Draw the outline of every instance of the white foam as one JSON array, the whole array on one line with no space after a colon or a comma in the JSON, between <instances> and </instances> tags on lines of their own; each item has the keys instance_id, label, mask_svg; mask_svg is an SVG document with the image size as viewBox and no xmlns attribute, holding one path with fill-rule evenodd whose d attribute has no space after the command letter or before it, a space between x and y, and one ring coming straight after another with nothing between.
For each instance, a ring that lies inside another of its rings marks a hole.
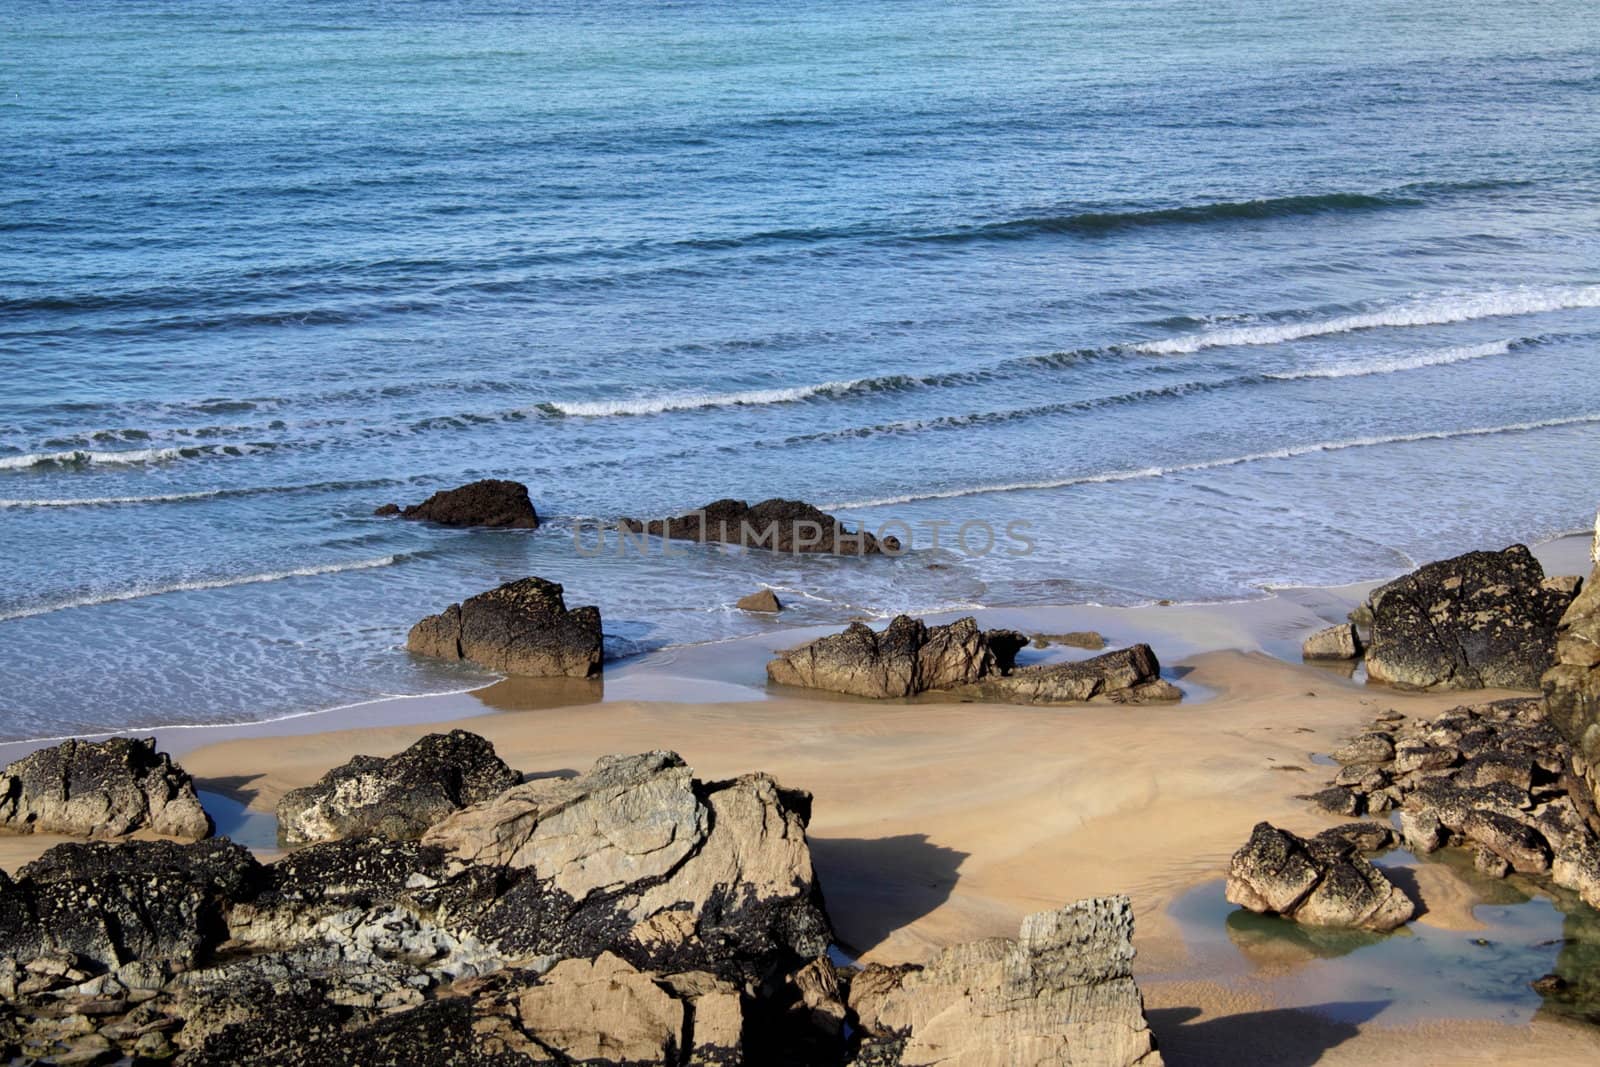
<instances>
[{"instance_id":1,"label":"white foam","mask_svg":"<svg viewBox=\"0 0 1600 1067\"><path fill-rule=\"evenodd\" d=\"M1185 354L1213 347L1249 345L1267 345L1300 339L1374 328L1440 325L1493 317L1523 315L1568 309L1600 306L1600 285L1540 288L1524 287L1480 293L1433 297L1322 320L1230 327L1135 345L1134 350L1145 354L1162 355Z\"/></svg>"},{"instance_id":2,"label":"white foam","mask_svg":"<svg viewBox=\"0 0 1600 1067\"><path fill-rule=\"evenodd\" d=\"M0 469L22 469L51 464L69 465L102 464L118 465L168 461L182 457L182 451L176 447L117 451L73 450L51 453L30 453L18 456L0 457Z\"/></svg>"},{"instance_id":3,"label":"white foam","mask_svg":"<svg viewBox=\"0 0 1600 1067\"><path fill-rule=\"evenodd\" d=\"M818 395L842 393L865 383L868 379L856 379L793 387L718 394L707 393L681 394L663 397L584 402L549 402L548 407L565 415L579 417L601 417L654 414L675 411L731 406L755 406L796 402Z\"/></svg>"},{"instance_id":4,"label":"white foam","mask_svg":"<svg viewBox=\"0 0 1600 1067\"><path fill-rule=\"evenodd\" d=\"M1264 376L1275 380L1329 379L1388 374L1429 367L1449 365L1508 354L1514 342L1509 340L1470 346L1454 347L1408 357L1399 357L1371 362L1269 374Z\"/></svg>"},{"instance_id":5,"label":"white foam","mask_svg":"<svg viewBox=\"0 0 1600 1067\"><path fill-rule=\"evenodd\" d=\"M1165 467L1156 466L1052 480L1008 483L856 501L838 502L819 505L824 510L846 510L879 507L924 501L1019 491L1055 489L1087 484L1108 483L1157 478L1173 474L1215 469L1268 460L1293 458L1317 453L1404 443L1496 435L1575 425L1600 423L1600 413L1577 416L1450 431L1432 431L1314 443L1243 455Z\"/></svg>"},{"instance_id":6,"label":"white foam","mask_svg":"<svg viewBox=\"0 0 1600 1067\"><path fill-rule=\"evenodd\" d=\"M277 581L297 577L305 577L390 566L406 558L401 554L371 559L312 566L226 578L190 580L163 586L136 587L115 592L90 594L71 600L29 607L0 615L1 622L76 608L145 598L179 592L224 588Z\"/></svg>"},{"instance_id":7,"label":"white foam","mask_svg":"<svg viewBox=\"0 0 1600 1067\"><path fill-rule=\"evenodd\" d=\"M99 497L91 498L0 499L0 508L57 508L144 504L178 502L207 499L222 495L223 489L148 496Z\"/></svg>"}]
</instances>

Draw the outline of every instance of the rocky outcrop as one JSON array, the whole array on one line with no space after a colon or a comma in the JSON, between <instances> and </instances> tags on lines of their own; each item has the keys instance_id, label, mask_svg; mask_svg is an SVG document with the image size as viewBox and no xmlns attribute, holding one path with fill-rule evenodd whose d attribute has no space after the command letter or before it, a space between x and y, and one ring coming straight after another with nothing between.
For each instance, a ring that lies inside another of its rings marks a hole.
<instances>
[{"instance_id":1,"label":"rocky outcrop","mask_svg":"<svg viewBox=\"0 0 1600 1067\"><path fill-rule=\"evenodd\" d=\"M1050 704L1100 701L1139 703L1180 699L1179 691L1159 677L1160 666L1149 646L1141 644L1081 661L1016 668L1015 656L1032 639L1012 630L981 631L972 617L932 628L908 616L897 616L883 632L875 632L862 623L852 623L845 631L784 652L767 664L768 679L774 683L874 698L903 698L930 691L944 691L972 700L1025 704Z\"/></svg>"},{"instance_id":2,"label":"rocky outcrop","mask_svg":"<svg viewBox=\"0 0 1600 1067\"><path fill-rule=\"evenodd\" d=\"M1256 913L1275 914L1306 925L1356 928L1385 932L1405 923L1415 914L1415 904L1361 854L1359 843L1334 834L1307 840L1263 822L1256 825L1248 842L1232 856L1225 891L1227 900Z\"/></svg>"},{"instance_id":3,"label":"rocky outcrop","mask_svg":"<svg viewBox=\"0 0 1600 1067\"><path fill-rule=\"evenodd\" d=\"M1542 567L1525 546L1515 545L1500 552L1475 552L1427 565L1374 591L1370 598L1371 640L1365 659L1370 678L1405 688L1463 689L1493 687L1538 690L1540 676L1554 664L1556 628L1571 599L1571 594L1545 586Z\"/></svg>"},{"instance_id":4,"label":"rocky outcrop","mask_svg":"<svg viewBox=\"0 0 1600 1067\"><path fill-rule=\"evenodd\" d=\"M947 948L925 966L869 966L849 982L849 1006L858 1023L852 1064L875 1067L938 1063L1001 1067L1155 1065L1162 1062L1143 1014L1143 1001L1131 975L1133 916L1126 897L1090 899L1025 918L1018 939L993 939Z\"/></svg>"},{"instance_id":5,"label":"rocky outcrop","mask_svg":"<svg viewBox=\"0 0 1600 1067\"><path fill-rule=\"evenodd\" d=\"M739 610L762 613L777 613L783 610L783 604L771 589L763 589L757 592L745 596L736 601L736 606Z\"/></svg>"},{"instance_id":6,"label":"rocky outcrop","mask_svg":"<svg viewBox=\"0 0 1600 1067\"><path fill-rule=\"evenodd\" d=\"M1398 809L1399 843L1420 854L1451 846L1471 850L1480 870L1492 874L1547 875L1558 884L1577 891L1592 905L1600 906L1600 848L1591 789L1575 774L1573 752L1538 698L1520 698L1455 708L1433 718L1413 720L1392 712L1332 754L1342 765L1329 791L1345 798L1344 814L1379 814Z\"/></svg>"},{"instance_id":7,"label":"rocky outcrop","mask_svg":"<svg viewBox=\"0 0 1600 1067\"><path fill-rule=\"evenodd\" d=\"M448 733L427 735L398 755L388 758L358 756L323 776L316 784L286 793L276 807L280 837L285 843L296 844L354 836L375 836L399 839L418 837L432 824L463 807L484 801L521 782L521 775L501 761L489 741L465 731L455 730Z\"/></svg>"},{"instance_id":8,"label":"rocky outcrop","mask_svg":"<svg viewBox=\"0 0 1600 1067\"><path fill-rule=\"evenodd\" d=\"M1090 702L1137 704L1179 701L1182 695L1178 688L1160 677L1160 665L1152 649L1141 643L1084 660L1017 668L1006 674L990 676L980 682L954 690L958 694L982 701L1019 704L1056 704Z\"/></svg>"},{"instance_id":9,"label":"rocky outcrop","mask_svg":"<svg viewBox=\"0 0 1600 1067\"><path fill-rule=\"evenodd\" d=\"M1307 637L1302 644L1302 658L1308 660L1349 660L1358 658L1363 651L1355 624L1345 623L1320 630Z\"/></svg>"},{"instance_id":10,"label":"rocky outcrop","mask_svg":"<svg viewBox=\"0 0 1600 1067\"><path fill-rule=\"evenodd\" d=\"M1600 565L1563 616L1557 628L1555 664L1542 678L1546 712L1551 723L1560 732L1571 747L1574 758L1574 772L1587 783L1591 796L1600 796ZM1594 827L1600 831L1600 820Z\"/></svg>"},{"instance_id":11,"label":"rocky outcrop","mask_svg":"<svg viewBox=\"0 0 1600 1067\"><path fill-rule=\"evenodd\" d=\"M805 839L810 797L755 773L724 782L701 782L670 752L604 759L587 775L531 781L446 817L423 841L362 837L312 844L264 867L241 847L222 841L186 845L157 841L59 845L9 879L0 873L0 1011L23 1058L172 1059L185 1064L470 1063L838 1063L845 1013L836 976L823 954L831 938Z\"/></svg>"},{"instance_id":12,"label":"rocky outcrop","mask_svg":"<svg viewBox=\"0 0 1600 1067\"><path fill-rule=\"evenodd\" d=\"M603 639L599 609L590 605L567 610L562 586L534 576L511 582L448 607L444 612L424 618L408 633L407 648L414 653L448 659L463 659L491 669L529 677L593 677L601 671Z\"/></svg>"},{"instance_id":13,"label":"rocky outcrop","mask_svg":"<svg viewBox=\"0 0 1600 1067\"><path fill-rule=\"evenodd\" d=\"M395 504L384 505L374 513L381 516L396 515L404 519L432 522L443 526L537 529L539 521L525 484L507 480L485 479L452 489L436 492L420 504L403 507Z\"/></svg>"},{"instance_id":14,"label":"rocky outcrop","mask_svg":"<svg viewBox=\"0 0 1600 1067\"><path fill-rule=\"evenodd\" d=\"M154 739L114 738L99 742L72 740L32 753L8 765L0 775L0 831L16 833L48 832L91 837L119 837L141 829L180 839L197 840L210 836L213 825L200 804L191 777L165 754L156 750Z\"/></svg>"},{"instance_id":15,"label":"rocky outcrop","mask_svg":"<svg viewBox=\"0 0 1600 1067\"><path fill-rule=\"evenodd\" d=\"M689 514L668 519L644 521L625 517L620 523L625 530L679 540L733 544L785 553L822 553L843 555L900 554L901 543L893 537L879 538L866 531L851 532L835 518L804 502L774 498L752 505L740 500L721 499Z\"/></svg>"}]
</instances>

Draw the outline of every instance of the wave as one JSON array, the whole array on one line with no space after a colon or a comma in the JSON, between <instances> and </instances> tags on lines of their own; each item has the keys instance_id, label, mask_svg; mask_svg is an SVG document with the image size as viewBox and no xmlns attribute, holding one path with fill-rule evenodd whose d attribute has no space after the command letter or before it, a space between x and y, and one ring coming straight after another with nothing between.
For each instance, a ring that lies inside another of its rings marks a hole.
<instances>
[{"instance_id":1,"label":"wave","mask_svg":"<svg viewBox=\"0 0 1600 1067\"><path fill-rule=\"evenodd\" d=\"M1541 288L1525 287L1479 293L1434 297L1321 320L1270 323L1219 329L1133 345L1133 351L1153 355L1187 354L1215 347L1277 344L1283 342L1375 328L1441 325L1495 317L1521 315L1600 306L1600 285Z\"/></svg>"},{"instance_id":2,"label":"wave","mask_svg":"<svg viewBox=\"0 0 1600 1067\"><path fill-rule=\"evenodd\" d=\"M585 402L573 401L541 403L536 409L546 413L576 417L601 417L656 414L668 412L732 406L758 406L796 402L820 396L842 397L858 391L878 391L898 379L909 383L912 379L902 376L824 382L820 384L715 394L708 393L682 394L653 398L636 398Z\"/></svg>"},{"instance_id":3,"label":"wave","mask_svg":"<svg viewBox=\"0 0 1600 1067\"><path fill-rule=\"evenodd\" d=\"M1396 357L1371 363L1307 369L1289 372L1268 373L1263 377L1275 380L1332 379L1394 373L1423 368L1448 365L1509 354L1514 347L1531 342L1506 340L1477 345L1454 347L1407 357Z\"/></svg>"},{"instance_id":4,"label":"wave","mask_svg":"<svg viewBox=\"0 0 1600 1067\"><path fill-rule=\"evenodd\" d=\"M172 447L106 451L78 449L0 457L0 470L24 470L40 467L84 467L94 465L133 465L166 462L210 456L240 456L274 449L276 445L266 442L246 444Z\"/></svg>"},{"instance_id":5,"label":"wave","mask_svg":"<svg viewBox=\"0 0 1600 1067\"><path fill-rule=\"evenodd\" d=\"M398 484L392 479L366 479L353 481L336 481L291 485L250 486L139 496L115 496L80 498L0 498L0 509L92 507L175 503L265 495L377 488Z\"/></svg>"},{"instance_id":6,"label":"wave","mask_svg":"<svg viewBox=\"0 0 1600 1067\"><path fill-rule=\"evenodd\" d=\"M838 502L817 505L825 510L851 510L935 500L1020 491L1056 489L1080 485L1112 483L1161 478L1169 475L1216 469L1264 461L1294 458L1306 455L1396 444L1520 433L1573 425L1600 424L1600 413L1449 431L1428 431L1406 434L1358 438L1285 447L1274 450L1170 466L1155 466L1049 480L980 486L865 500Z\"/></svg>"},{"instance_id":7,"label":"wave","mask_svg":"<svg viewBox=\"0 0 1600 1067\"><path fill-rule=\"evenodd\" d=\"M0 613L0 622L52 613L70 609L146 598L180 592L206 590L272 582L287 579L386 567L414 557L410 554L402 553L371 559L310 566L227 578L190 580L159 586L142 586L114 592L90 594L70 600L33 606L6 613Z\"/></svg>"}]
</instances>

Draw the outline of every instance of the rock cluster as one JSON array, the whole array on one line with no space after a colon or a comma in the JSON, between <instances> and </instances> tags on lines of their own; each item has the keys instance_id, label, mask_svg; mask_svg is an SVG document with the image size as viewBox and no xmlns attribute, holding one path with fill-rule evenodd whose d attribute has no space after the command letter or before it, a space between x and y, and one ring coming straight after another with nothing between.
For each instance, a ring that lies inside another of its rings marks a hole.
<instances>
[{"instance_id":1,"label":"rock cluster","mask_svg":"<svg viewBox=\"0 0 1600 1067\"><path fill-rule=\"evenodd\" d=\"M483 667L529 677L593 677L601 671L603 640L600 612L594 605L567 610L561 585L530 576L477 595L418 622L408 634L407 647L412 652L433 657L468 660Z\"/></svg>"},{"instance_id":2,"label":"rock cluster","mask_svg":"<svg viewBox=\"0 0 1600 1067\"><path fill-rule=\"evenodd\" d=\"M1143 1014L1143 1001L1131 975L1133 917L1127 897L1089 899L1024 918L1017 940L995 938L946 949L925 966L870 966L850 980L848 999L856 1029L853 1065L876 1067L941 1063L1006 1067L1055 1067L1059 1065L1156 1065L1162 1062Z\"/></svg>"},{"instance_id":3,"label":"rock cluster","mask_svg":"<svg viewBox=\"0 0 1600 1067\"><path fill-rule=\"evenodd\" d=\"M154 739L113 738L99 742L73 740L29 754L0 771L0 831L15 833L49 832L90 837L116 837L144 829L179 839L198 840L210 836L213 825L201 806L189 775L155 748Z\"/></svg>"},{"instance_id":4,"label":"rock cluster","mask_svg":"<svg viewBox=\"0 0 1600 1067\"><path fill-rule=\"evenodd\" d=\"M834 517L805 502L773 498L751 505L739 500L721 499L688 514L668 519L645 521L625 517L620 523L626 530L679 540L725 543L786 553L823 553L843 555L900 554L901 543L893 537L880 538L864 530L852 533Z\"/></svg>"},{"instance_id":5,"label":"rock cluster","mask_svg":"<svg viewBox=\"0 0 1600 1067\"><path fill-rule=\"evenodd\" d=\"M1429 720L1411 720L1391 712L1333 754L1342 765L1332 785L1311 798L1327 810L1352 815L1397 809L1402 844L1425 854L1450 844L1471 848L1479 868L1489 873L1547 874L1558 884L1579 892L1589 904L1600 907L1600 839L1591 790L1573 774L1572 749L1549 721L1539 698L1520 698L1452 709Z\"/></svg>"},{"instance_id":6,"label":"rock cluster","mask_svg":"<svg viewBox=\"0 0 1600 1067\"><path fill-rule=\"evenodd\" d=\"M1228 901L1259 913L1276 914L1307 925L1357 928L1381 932L1391 930L1408 921L1415 914L1415 904L1361 854L1363 845L1387 846L1388 831L1380 827L1381 841L1362 841L1360 834L1339 828L1307 840L1263 822L1256 825L1248 842L1231 857L1225 893Z\"/></svg>"},{"instance_id":7,"label":"rock cluster","mask_svg":"<svg viewBox=\"0 0 1600 1067\"><path fill-rule=\"evenodd\" d=\"M404 519L432 522L443 526L537 529L540 523L525 484L509 480L485 479L452 489L436 492L420 504L404 507L391 503L376 509L375 514L382 516L397 515Z\"/></svg>"},{"instance_id":8,"label":"rock cluster","mask_svg":"<svg viewBox=\"0 0 1600 1067\"><path fill-rule=\"evenodd\" d=\"M1574 596L1571 583L1547 582L1542 567L1525 546L1515 545L1499 552L1474 552L1424 566L1373 591L1367 605L1371 618L1371 639L1365 657L1371 679L1413 689L1461 689L1495 687L1538 691L1541 677L1554 663L1557 625Z\"/></svg>"},{"instance_id":9,"label":"rock cluster","mask_svg":"<svg viewBox=\"0 0 1600 1067\"><path fill-rule=\"evenodd\" d=\"M374 836L400 840L418 837L429 827L455 810L488 800L521 781L521 775L507 766L484 738L462 730L427 735L394 757L359 756L325 774L316 784L287 792L276 806L280 838L289 845L357 836Z\"/></svg>"},{"instance_id":10,"label":"rock cluster","mask_svg":"<svg viewBox=\"0 0 1600 1067\"><path fill-rule=\"evenodd\" d=\"M1559 623L1556 639L1556 664L1544 675L1542 682L1549 719L1571 745L1575 758L1575 772L1587 781L1591 795L1600 796L1600 566L1597 566L1580 594L1573 601Z\"/></svg>"},{"instance_id":11,"label":"rock cluster","mask_svg":"<svg viewBox=\"0 0 1600 1067\"><path fill-rule=\"evenodd\" d=\"M1159 677L1159 664L1149 646L1141 644L1081 661L1016 668L1015 657L1031 638L1012 630L981 631L972 617L931 627L909 616L898 616L880 633L857 621L844 631L780 653L766 665L769 680L775 683L873 698L902 698L933 691L948 692L968 699L1027 704L1048 704L1101 700L1130 703L1180 699L1179 691Z\"/></svg>"}]
</instances>

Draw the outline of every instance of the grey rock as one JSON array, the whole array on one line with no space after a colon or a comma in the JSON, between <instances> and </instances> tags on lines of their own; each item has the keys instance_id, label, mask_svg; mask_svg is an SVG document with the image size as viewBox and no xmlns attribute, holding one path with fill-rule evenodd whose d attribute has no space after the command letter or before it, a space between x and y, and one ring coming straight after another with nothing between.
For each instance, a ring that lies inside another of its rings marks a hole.
<instances>
[{"instance_id":1,"label":"grey rock","mask_svg":"<svg viewBox=\"0 0 1600 1067\"><path fill-rule=\"evenodd\" d=\"M1225 892L1228 901L1259 913L1276 914L1308 925L1358 928L1384 932L1407 922L1415 912L1415 904L1346 841L1331 838L1306 840L1262 822L1255 827L1249 841L1232 857Z\"/></svg>"},{"instance_id":2,"label":"grey rock","mask_svg":"<svg viewBox=\"0 0 1600 1067\"><path fill-rule=\"evenodd\" d=\"M464 659L494 670L530 677L593 677L601 671L603 640L600 613L594 606L566 609L562 586L534 576L507 583L422 620L408 634L408 648L415 653L450 659Z\"/></svg>"},{"instance_id":3,"label":"grey rock","mask_svg":"<svg viewBox=\"0 0 1600 1067\"><path fill-rule=\"evenodd\" d=\"M453 811L488 799L521 781L521 775L498 758L491 743L476 734L458 730L427 735L398 755L388 758L359 756L327 773L314 785L285 793L277 808L280 838L289 843L303 843L349 836L379 836L400 839L420 836L428 827Z\"/></svg>"},{"instance_id":4,"label":"grey rock","mask_svg":"<svg viewBox=\"0 0 1600 1067\"><path fill-rule=\"evenodd\" d=\"M0 771L0 830L16 833L46 832L95 837L119 837L141 829L181 839L196 840L210 836L213 824L201 806L190 777L164 753L156 751L154 739L113 738L99 742L72 740L31 753Z\"/></svg>"},{"instance_id":5,"label":"grey rock","mask_svg":"<svg viewBox=\"0 0 1600 1067\"><path fill-rule=\"evenodd\" d=\"M1307 637L1302 644L1302 657L1307 660L1350 660L1361 656L1362 646L1354 623L1343 623L1320 630Z\"/></svg>"},{"instance_id":6,"label":"grey rock","mask_svg":"<svg viewBox=\"0 0 1600 1067\"><path fill-rule=\"evenodd\" d=\"M770 682L876 698L908 697L929 690L954 688L1010 667L1010 659L1003 661L970 616L945 625L930 627L904 614L895 618L881 634L860 623L852 623L845 631L781 653L766 666Z\"/></svg>"}]
</instances>

